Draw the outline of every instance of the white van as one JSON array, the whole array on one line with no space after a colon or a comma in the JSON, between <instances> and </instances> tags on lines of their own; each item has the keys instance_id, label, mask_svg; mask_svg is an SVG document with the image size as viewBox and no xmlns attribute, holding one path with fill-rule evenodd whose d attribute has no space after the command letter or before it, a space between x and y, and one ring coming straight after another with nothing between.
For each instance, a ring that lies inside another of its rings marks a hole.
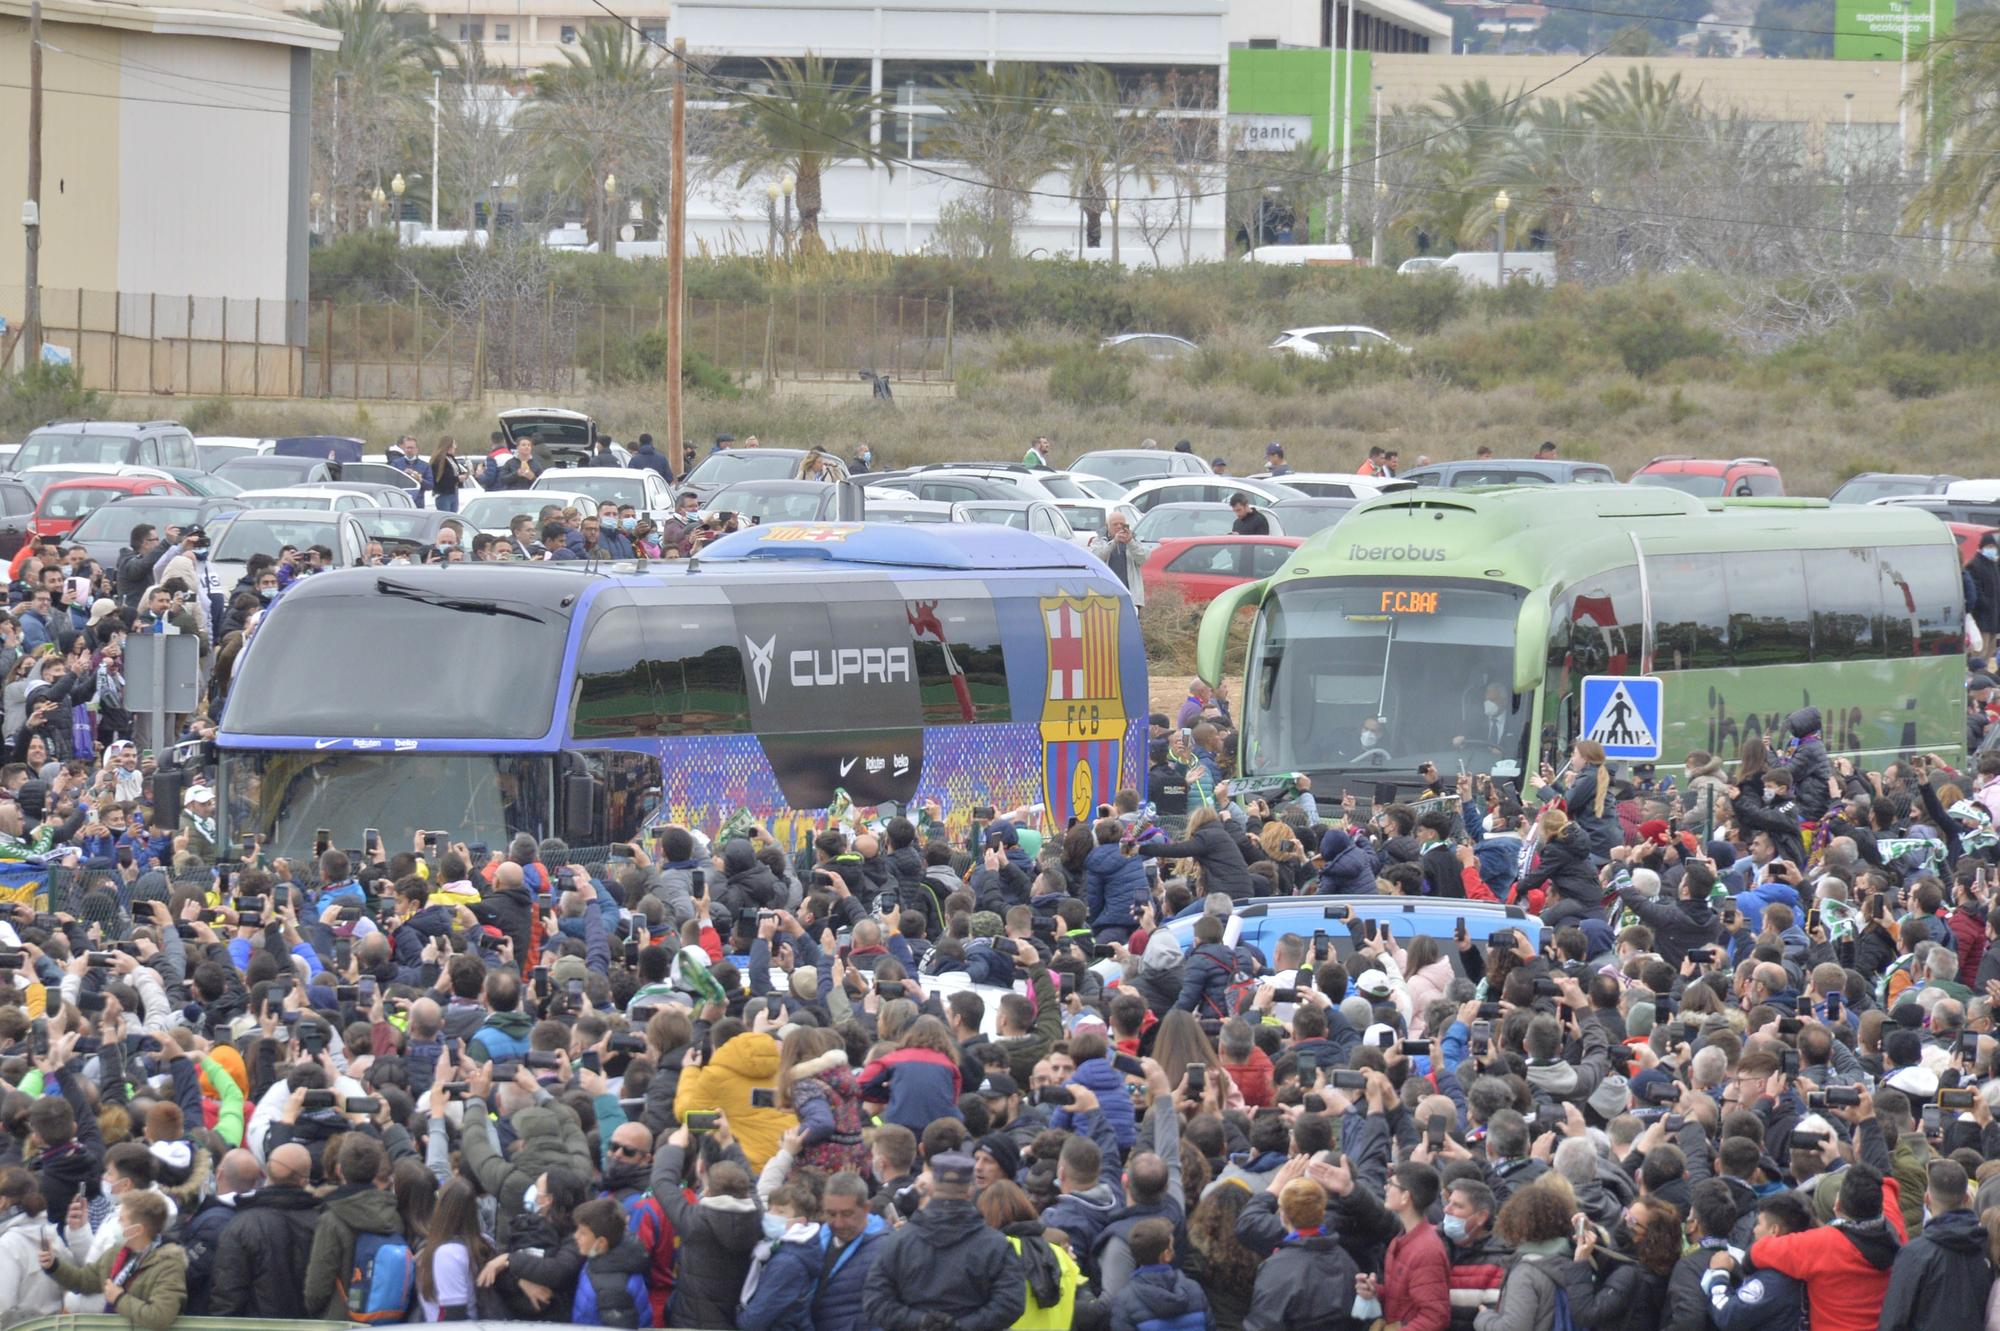
<instances>
[{"instance_id":1,"label":"white van","mask_svg":"<svg viewBox=\"0 0 2000 1331\"><path fill-rule=\"evenodd\" d=\"M1557 278L1553 253L1545 251L1509 251L1505 252L1504 275L1499 268L1500 254L1492 251L1462 252L1446 257L1439 270L1454 272L1466 281L1488 287L1496 287L1505 282L1526 281L1541 285L1555 285Z\"/></svg>"},{"instance_id":2,"label":"white van","mask_svg":"<svg viewBox=\"0 0 2000 1331\"><path fill-rule=\"evenodd\" d=\"M1346 244L1297 244L1264 246L1252 249L1243 256L1245 262L1298 266L1353 266L1356 262L1352 247Z\"/></svg>"}]
</instances>

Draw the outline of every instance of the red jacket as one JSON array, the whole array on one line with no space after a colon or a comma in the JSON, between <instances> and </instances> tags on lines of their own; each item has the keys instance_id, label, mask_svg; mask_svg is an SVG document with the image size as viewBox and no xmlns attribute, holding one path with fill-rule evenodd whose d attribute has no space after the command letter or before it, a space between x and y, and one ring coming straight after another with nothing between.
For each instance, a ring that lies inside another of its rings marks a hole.
<instances>
[{"instance_id":1,"label":"red jacket","mask_svg":"<svg viewBox=\"0 0 2000 1331\"><path fill-rule=\"evenodd\" d=\"M1263 1050L1253 1045L1248 1060L1242 1064L1224 1064L1223 1069L1233 1081L1247 1106L1253 1108L1268 1108L1274 1105L1273 1064Z\"/></svg>"},{"instance_id":2,"label":"red jacket","mask_svg":"<svg viewBox=\"0 0 2000 1331\"><path fill-rule=\"evenodd\" d=\"M1756 1240L1749 1254L1752 1263L1806 1282L1811 1331L1877 1331L1897 1246L1908 1239L1902 1219L1899 1184L1892 1173L1883 1179L1883 1211L1896 1240L1892 1245L1879 1231L1860 1244L1841 1226L1824 1226L1794 1234Z\"/></svg>"},{"instance_id":3,"label":"red jacket","mask_svg":"<svg viewBox=\"0 0 2000 1331\"><path fill-rule=\"evenodd\" d=\"M1976 977L1986 948L1985 925L1965 909L1954 909L1946 914L1946 921L1954 939L1960 962L1959 977ZM1960 983L1971 984L1970 978L1961 978Z\"/></svg>"},{"instance_id":4,"label":"red jacket","mask_svg":"<svg viewBox=\"0 0 2000 1331\"><path fill-rule=\"evenodd\" d=\"M1381 1296L1385 1321L1400 1324L1403 1331L1448 1331L1451 1308L1451 1271L1444 1243L1433 1226L1425 1222L1391 1241L1386 1251Z\"/></svg>"}]
</instances>

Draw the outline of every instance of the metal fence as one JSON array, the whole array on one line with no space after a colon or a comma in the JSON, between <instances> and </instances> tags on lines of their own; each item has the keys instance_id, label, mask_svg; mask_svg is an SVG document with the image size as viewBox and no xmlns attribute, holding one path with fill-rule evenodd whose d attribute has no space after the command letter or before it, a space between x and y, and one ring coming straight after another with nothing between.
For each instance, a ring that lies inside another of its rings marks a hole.
<instances>
[{"instance_id":1,"label":"metal fence","mask_svg":"<svg viewBox=\"0 0 2000 1331\"><path fill-rule=\"evenodd\" d=\"M666 304L605 306L562 295L552 287L532 295L428 302L420 292L406 303L260 300L43 288L44 342L65 352L87 388L157 396L306 397L416 401L466 401L491 391L572 394L628 383L657 383L664 377ZM758 301L689 300L684 315L686 362L697 381L720 379L740 387L760 387L780 380L857 382L867 372L898 382L950 382L954 366L953 296L800 293ZM0 287L0 314L18 331L24 306L24 289Z\"/></svg>"}]
</instances>

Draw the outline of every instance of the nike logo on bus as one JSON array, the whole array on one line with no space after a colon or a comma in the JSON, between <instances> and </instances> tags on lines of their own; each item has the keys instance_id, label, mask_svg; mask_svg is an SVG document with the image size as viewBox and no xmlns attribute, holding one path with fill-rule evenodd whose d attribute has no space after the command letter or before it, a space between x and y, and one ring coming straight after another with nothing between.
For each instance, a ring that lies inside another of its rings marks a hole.
<instances>
[{"instance_id":1,"label":"nike logo on bus","mask_svg":"<svg viewBox=\"0 0 2000 1331\"><path fill-rule=\"evenodd\" d=\"M316 740L314 746L316 750L323 750L342 742L338 739L328 739L326 740Z\"/></svg>"},{"instance_id":2,"label":"nike logo on bus","mask_svg":"<svg viewBox=\"0 0 2000 1331\"><path fill-rule=\"evenodd\" d=\"M840 774L843 778L847 776L853 767L859 760L856 758L850 758L841 762L839 767Z\"/></svg>"}]
</instances>

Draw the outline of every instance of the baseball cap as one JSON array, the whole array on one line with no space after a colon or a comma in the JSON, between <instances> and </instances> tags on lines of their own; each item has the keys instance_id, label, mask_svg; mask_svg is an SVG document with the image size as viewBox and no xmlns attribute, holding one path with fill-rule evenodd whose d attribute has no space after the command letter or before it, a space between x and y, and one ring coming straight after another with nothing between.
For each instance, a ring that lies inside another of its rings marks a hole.
<instances>
[{"instance_id":1,"label":"baseball cap","mask_svg":"<svg viewBox=\"0 0 2000 1331\"><path fill-rule=\"evenodd\" d=\"M1270 456L1282 453L1283 449L1282 445L1275 441L1267 443L1265 450L1265 456Z\"/></svg>"},{"instance_id":2,"label":"baseball cap","mask_svg":"<svg viewBox=\"0 0 2000 1331\"><path fill-rule=\"evenodd\" d=\"M215 792L212 787L197 784L188 788L184 796L184 802L212 802L215 798Z\"/></svg>"},{"instance_id":3,"label":"baseball cap","mask_svg":"<svg viewBox=\"0 0 2000 1331\"><path fill-rule=\"evenodd\" d=\"M1642 840L1661 845L1667 844L1670 832L1670 825L1665 820L1653 819L1640 823L1637 830Z\"/></svg>"},{"instance_id":4,"label":"baseball cap","mask_svg":"<svg viewBox=\"0 0 2000 1331\"><path fill-rule=\"evenodd\" d=\"M974 1174L974 1162L969 1155L954 1152L936 1157L930 1161L930 1171L935 1182L954 1186L971 1186Z\"/></svg>"},{"instance_id":5,"label":"baseball cap","mask_svg":"<svg viewBox=\"0 0 2000 1331\"><path fill-rule=\"evenodd\" d=\"M1216 456L1211 459L1211 466L1216 467L1227 466L1227 459L1220 456Z\"/></svg>"},{"instance_id":6,"label":"baseball cap","mask_svg":"<svg viewBox=\"0 0 2000 1331\"><path fill-rule=\"evenodd\" d=\"M981 1083L977 1091L982 1097L1004 1099L1020 1093L1018 1085L1009 1074L998 1072L991 1072Z\"/></svg>"},{"instance_id":7,"label":"baseball cap","mask_svg":"<svg viewBox=\"0 0 2000 1331\"><path fill-rule=\"evenodd\" d=\"M1362 973L1354 983L1354 987L1357 992L1372 998L1385 997L1392 991L1386 973L1378 969L1371 969Z\"/></svg>"}]
</instances>

